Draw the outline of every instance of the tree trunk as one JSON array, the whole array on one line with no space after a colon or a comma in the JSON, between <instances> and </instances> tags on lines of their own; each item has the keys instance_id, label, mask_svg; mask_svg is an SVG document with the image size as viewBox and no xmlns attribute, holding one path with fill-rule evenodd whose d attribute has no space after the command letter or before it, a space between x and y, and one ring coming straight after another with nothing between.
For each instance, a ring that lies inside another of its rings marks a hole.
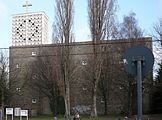
<instances>
[{"instance_id":1,"label":"tree trunk","mask_svg":"<svg viewBox=\"0 0 162 120\"><path fill-rule=\"evenodd\" d=\"M128 109L127 114L129 116L131 116L132 112L132 88L130 87L132 87L130 82L129 81L129 85L128 96L128 107L127 111Z\"/></svg>"},{"instance_id":2,"label":"tree trunk","mask_svg":"<svg viewBox=\"0 0 162 120\"><path fill-rule=\"evenodd\" d=\"M67 89L69 89L69 88L68 86L66 90L67 90L66 92L65 97L64 101L65 99L65 113L66 111L65 115L69 120L70 114L70 103L69 90L68 91Z\"/></svg>"},{"instance_id":3,"label":"tree trunk","mask_svg":"<svg viewBox=\"0 0 162 120\"><path fill-rule=\"evenodd\" d=\"M97 101L97 82L98 84L97 80L94 80L94 84L93 95L93 101L91 115L93 117L97 117L97 103L96 105Z\"/></svg>"},{"instance_id":4,"label":"tree trunk","mask_svg":"<svg viewBox=\"0 0 162 120\"><path fill-rule=\"evenodd\" d=\"M107 115L107 97L108 96L104 95L104 109L105 107L104 115ZM106 93L105 92L105 94L106 94Z\"/></svg>"},{"instance_id":5,"label":"tree trunk","mask_svg":"<svg viewBox=\"0 0 162 120\"><path fill-rule=\"evenodd\" d=\"M65 74L65 107L66 113L65 114L68 119L69 119L70 115L70 88L69 83L68 76L66 77L67 74Z\"/></svg>"},{"instance_id":6,"label":"tree trunk","mask_svg":"<svg viewBox=\"0 0 162 120\"><path fill-rule=\"evenodd\" d=\"M67 114L69 118L70 116L70 94L69 81L67 83L67 92L66 90L67 94L66 92L67 102L67 111L68 109Z\"/></svg>"}]
</instances>

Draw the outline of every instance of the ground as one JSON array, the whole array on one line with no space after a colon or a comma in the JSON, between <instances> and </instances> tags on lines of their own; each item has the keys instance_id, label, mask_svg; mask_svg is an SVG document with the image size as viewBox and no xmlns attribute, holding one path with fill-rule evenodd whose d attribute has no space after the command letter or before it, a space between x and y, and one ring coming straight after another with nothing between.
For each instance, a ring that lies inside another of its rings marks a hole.
<instances>
[{"instance_id":1,"label":"ground","mask_svg":"<svg viewBox=\"0 0 162 120\"><path fill-rule=\"evenodd\" d=\"M124 116L109 115L107 116L99 116L98 118L94 119L95 118L91 118L88 116L81 116L81 120L123 120L124 118ZM153 115L144 115L144 119L142 120L148 120L149 117L149 120L162 120L162 114L155 114ZM44 116L33 117L29 117L29 120L54 120L52 116L48 116L44 115ZM58 120L67 120L61 116L58 116ZM135 120L135 116L132 116L128 119L131 120ZM27 120L26 117L22 117L24 118L21 120ZM13 119L16 120L20 120L20 118L15 118L17 119ZM70 119L73 120L73 117ZM11 118L7 119L10 120L10 119Z\"/></svg>"}]
</instances>

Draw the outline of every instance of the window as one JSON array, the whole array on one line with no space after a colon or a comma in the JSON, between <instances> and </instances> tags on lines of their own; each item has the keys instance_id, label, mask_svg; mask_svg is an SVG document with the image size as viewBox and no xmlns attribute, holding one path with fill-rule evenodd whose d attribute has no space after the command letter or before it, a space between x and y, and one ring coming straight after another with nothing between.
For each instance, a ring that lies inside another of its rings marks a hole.
<instances>
[{"instance_id":1,"label":"window","mask_svg":"<svg viewBox=\"0 0 162 120\"><path fill-rule=\"evenodd\" d=\"M32 56L35 56L36 54L36 52L32 52Z\"/></svg>"},{"instance_id":2,"label":"window","mask_svg":"<svg viewBox=\"0 0 162 120\"><path fill-rule=\"evenodd\" d=\"M36 98L32 98L32 102L34 105L37 101Z\"/></svg>"},{"instance_id":3,"label":"window","mask_svg":"<svg viewBox=\"0 0 162 120\"><path fill-rule=\"evenodd\" d=\"M32 77L32 79L36 79L37 77L37 75L35 73Z\"/></svg>"},{"instance_id":4,"label":"window","mask_svg":"<svg viewBox=\"0 0 162 120\"><path fill-rule=\"evenodd\" d=\"M16 68L20 68L18 63L17 65L16 63Z\"/></svg>"},{"instance_id":5,"label":"window","mask_svg":"<svg viewBox=\"0 0 162 120\"><path fill-rule=\"evenodd\" d=\"M21 90L22 89L18 87L17 86L16 91L20 92Z\"/></svg>"},{"instance_id":6,"label":"window","mask_svg":"<svg viewBox=\"0 0 162 120\"><path fill-rule=\"evenodd\" d=\"M106 46L101 46L101 51L104 52L106 51Z\"/></svg>"},{"instance_id":7,"label":"window","mask_svg":"<svg viewBox=\"0 0 162 120\"><path fill-rule=\"evenodd\" d=\"M85 91L88 89L85 87L82 88L84 92Z\"/></svg>"},{"instance_id":8,"label":"window","mask_svg":"<svg viewBox=\"0 0 162 120\"><path fill-rule=\"evenodd\" d=\"M101 98L101 103L104 103L105 102L103 98Z\"/></svg>"},{"instance_id":9,"label":"window","mask_svg":"<svg viewBox=\"0 0 162 120\"><path fill-rule=\"evenodd\" d=\"M84 66L87 65L87 61L86 60L82 60L81 64Z\"/></svg>"}]
</instances>

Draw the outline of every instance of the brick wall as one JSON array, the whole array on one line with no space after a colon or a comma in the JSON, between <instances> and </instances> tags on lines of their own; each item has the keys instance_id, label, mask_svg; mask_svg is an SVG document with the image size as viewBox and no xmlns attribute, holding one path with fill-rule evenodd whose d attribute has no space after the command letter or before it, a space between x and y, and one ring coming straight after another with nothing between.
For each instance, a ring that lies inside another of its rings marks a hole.
<instances>
[{"instance_id":1,"label":"brick wall","mask_svg":"<svg viewBox=\"0 0 162 120\"><path fill-rule=\"evenodd\" d=\"M32 86L28 84L31 78L30 74L26 74L32 69L32 62L38 60L35 58L42 57L49 57L55 61L58 56L58 48L59 48L65 45L57 44L48 44L50 45L32 46L10 47L10 68L11 74L10 72L11 89L13 93L11 101L11 105L15 107L20 107L28 109L31 111L35 110L39 113L51 113L50 110L47 98L41 96L41 92L35 91ZM107 76L105 81L107 88L107 105L108 113L112 114L113 113L122 113L127 102L127 96L126 91L122 85L129 79L128 75L124 72L122 61L122 56L127 49L128 48L136 44L142 44L146 46L152 50L151 38L142 38L137 40L120 40L102 41L102 43L97 45L100 46L105 57L105 72L107 72ZM93 67L90 68L89 66L93 60L92 58L93 52L93 46L91 42L81 42L79 43L74 43L70 44L71 51L70 56L72 59L72 64L71 62L72 67L75 72L74 76L70 79L70 93L71 111L78 110L84 114L89 114L91 109L92 99L92 83L91 79L92 75L91 72ZM100 89L98 90L97 105L98 113L103 114L104 112L104 103L103 96ZM149 93L144 99L146 100L145 108L149 109ZM61 93L63 96L62 87L62 82L58 80L59 84ZM145 80L151 81L152 72L150 73L150 77ZM36 99L36 103L32 103L32 98ZM132 99L136 99L136 95L132 95ZM44 53L40 51L47 51ZM136 109L136 107L133 108Z\"/></svg>"}]
</instances>

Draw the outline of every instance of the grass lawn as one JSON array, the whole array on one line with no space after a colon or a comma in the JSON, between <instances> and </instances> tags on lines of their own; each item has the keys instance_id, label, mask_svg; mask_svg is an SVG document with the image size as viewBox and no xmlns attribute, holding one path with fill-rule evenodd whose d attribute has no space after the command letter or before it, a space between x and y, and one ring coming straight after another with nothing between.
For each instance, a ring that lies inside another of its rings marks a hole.
<instances>
[{"instance_id":1,"label":"grass lawn","mask_svg":"<svg viewBox=\"0 0 162 120\"><path fill-rule=\"evenodd\" d=\"M123 120L124 117L122 116L114 116L116 115L112 116L113 115L109 116L110 115L106 116L98 116L100 117L93 119L95 118L91 118L88 116L81 116L81 120L119 120L119 118L122 118L120 120ZM149 120L157 120L162 120L162 114L158 114L154 115L144 115L144 119L141 120L148 120L147 118L149 118ZM44 115L44 116L33 117L29 117L29 120L53 120L53 117L52 116L48 116ZM60 116L59 115L58 120L68 120L64 118ZM129 120L135 120L135 118L133 115L130 119L129 117ZM14 118L14 120L20 120L20 118ZM26 116L25 118L24 116L22 120L26 120ZM11 120L11 118L9 115L8 120ZM71 117L71 120L73 120L73 117Z\"/></svg>"}]
</instances>

